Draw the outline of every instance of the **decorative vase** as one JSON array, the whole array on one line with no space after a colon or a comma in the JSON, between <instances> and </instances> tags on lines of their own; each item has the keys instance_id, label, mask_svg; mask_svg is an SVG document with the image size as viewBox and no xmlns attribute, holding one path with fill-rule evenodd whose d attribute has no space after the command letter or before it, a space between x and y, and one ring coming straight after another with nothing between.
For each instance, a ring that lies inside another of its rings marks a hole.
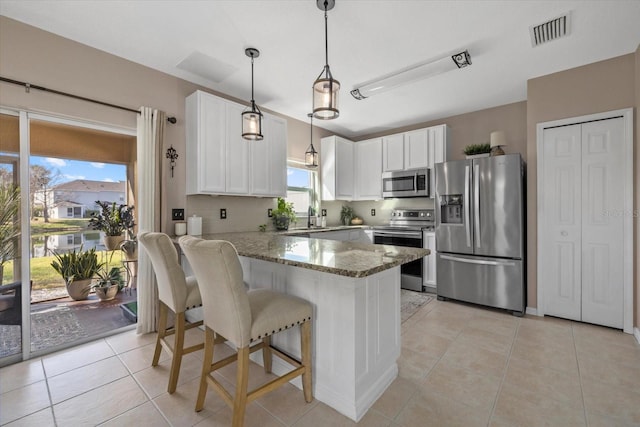
<instances>
[{"instance_id":1,"label":"decorative vase","mask_svg":"<svg viewBox=\"0 0 640 427\"><path fill-rule=\"evenodd\" d=\"M123 241L124 240L124 236L123 235L113 236L109 236L105 235L102 240L105 247L109 251L117 249Z\"/></svg>"},{"instance_id":2,"label":"decorative vase","mask_svg":"<svg viewBox=\"0 0 640 427\"><path fill-rule=\"evenodd\" d=\"M276 229L279 230L288 230L290 221L290 217L277 215L275 216L274 217L274 224Z\"/></svg>"},{"instance_id":3,"label":"decorative vase","mask_svg":"<svg viewBox=\"0 0 640 427\"><path fill-rule=\"evenodd\" d=\"M80 280L75 280L66 283L66 288L69 295L72 299L78 301L87 299L91 288L91 279L84 279Z\"/></svg>"},{"instance_id":4,"label":"decorative vase","mask_svg":"<svg viewBox=\"0 0 640 427\"><path fill-rule=\"evenodd\" d=\"M108 301L114 299L118 291L118 286L112 284L111 286L97 287L94 288L96 295L102 301Z\"/></svg>"}]
</instances>

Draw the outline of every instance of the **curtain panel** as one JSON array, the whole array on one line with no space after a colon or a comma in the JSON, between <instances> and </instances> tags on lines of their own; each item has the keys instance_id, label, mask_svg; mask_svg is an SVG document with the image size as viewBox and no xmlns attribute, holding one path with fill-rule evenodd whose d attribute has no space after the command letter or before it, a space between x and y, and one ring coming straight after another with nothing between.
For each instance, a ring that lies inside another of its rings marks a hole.
<instances>
[{"instance_id":1,"label":"curtain panel","mask_svg":"<svg viewBox=\"0 0 640 427\"><path fill-rule=\"evenodd\" d=\"M137 125L137 192L138 232L151 231L161 231L161 206L162 190L161 186L162 170L162 154L166 116L164 112L147 107L141 107L141 113L138 118ZM150 260L145 250L139 250L138 257L138 315L137 332L141 334L155 331L158 305L158 294L155 274Z\"/></svg>"}]
</instances>

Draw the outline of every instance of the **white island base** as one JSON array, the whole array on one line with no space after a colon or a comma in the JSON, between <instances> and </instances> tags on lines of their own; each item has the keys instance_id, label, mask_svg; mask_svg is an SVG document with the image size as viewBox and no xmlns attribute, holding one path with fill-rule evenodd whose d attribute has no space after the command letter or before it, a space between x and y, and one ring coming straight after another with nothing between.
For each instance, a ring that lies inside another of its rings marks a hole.
<instances>
[{"instance_id":1,"label":"white island base","mask_svg":"<svg viewBox=\"0 0 640 427\"><path fill-rule=\"evenodd\" d=\"M398 373L397 361L401 350L400 299L400 267L394 267L363 278L349 277L245 257L241 257L245 280L252 289L268 288L304 298L314 305L313 332L313 383L314 397L355 421L360 420L396 377ZM300 358L299 327L274 335L272 343L285 352ZM280 375L290 370L291 366L277 358L273 358L273 372ZM252 359L262 365L261 352L252 353ZM299 377L291 383L301 388Z\"/></svg>"}]
</instances>

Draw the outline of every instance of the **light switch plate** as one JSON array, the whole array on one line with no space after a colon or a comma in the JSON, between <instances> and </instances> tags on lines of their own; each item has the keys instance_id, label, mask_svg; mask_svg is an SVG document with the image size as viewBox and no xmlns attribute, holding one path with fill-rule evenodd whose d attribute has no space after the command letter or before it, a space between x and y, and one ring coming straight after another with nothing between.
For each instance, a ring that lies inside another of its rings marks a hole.
<instances>
[{"instance_id":1,"label":"light switch plate","mask_svg":"<svg viewBox=\"0 0 640 427\"><path fill-rule=\"evenodd\" d=\"M274 209L270 208L269 208L267 212L268 213L268 217L272 218L270 217L274 216L272 214L272 210Z\"/></svg>"},{"instance_id":2,"label":"light switch plate","mask_svg":"<svg viewBox=\"0 0 640 427\"><path fill-rule=\"evenodd\" d=\"M325 217L327 216L327 211L326 209L322 209L322 216Z\"/></svg>"},{"instance_id":3,"label":"light switch plate","mask_svg":"<svg viewBox=\"0 0 640 427\"><path fill-rule=\"evenodd\" d=\"M227 217L227 213L226 209L222 208L221 210L220 208L220 219L226 219Z\"/></svg>"},{"instance_id":4,"label":"light switch plate","mask_svg":"<svg viewBox=\"0 0 640 427\"><path fill-rule=\"evenodd\" d=\"M376 211L375 209L371 209L371 216L375 216L376 215Z\"/></svg>"}]
</instances>

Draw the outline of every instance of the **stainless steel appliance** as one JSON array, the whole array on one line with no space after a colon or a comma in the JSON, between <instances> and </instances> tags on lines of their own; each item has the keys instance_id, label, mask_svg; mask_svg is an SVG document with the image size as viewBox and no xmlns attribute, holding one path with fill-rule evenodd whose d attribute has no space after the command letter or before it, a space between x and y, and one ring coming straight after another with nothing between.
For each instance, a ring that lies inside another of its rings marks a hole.
<instances>
[{"instance_id":1,"label":"stainless steel appliance","mask_svg":"<svg viewBox=\"0 0 640 427\"><path fill-rule=\"evenodd\" d=\"M430 197L430 171L426 168L415 169L403 171L383 172L382 177L382 190L383 198Z\"/></svg>"},{"instance_id":2,"label":"stainless steel appliance","mask_svg":"<svg viewBox=\"0 0 640 427\"><path fill-rule=\"evenodd\" d=\"M436 186L436 260L437 292L440 299L449 298L511 310L516 314L523 314L526 306L524 208L524 166L519 154L507 155L441 163L435 166Z\"/></svg>"},{"instance_id":3,"label":"stainless steel appliance","mask_svg":"<svg viewBox=\"0 0 640 427\"><path fill-rule=\"evenodd\" d=\"M388 225L374 227L373 234L375 244L380 244L423 248L423 230L428 229L433 229L434 223L434 213L433 209L397 209L392 211L390 220ZM425 290L423 285L424 265L425 260L422 258L401 266L401 287L405 289L421 292Z\"/></svg>"}]
</instances>

